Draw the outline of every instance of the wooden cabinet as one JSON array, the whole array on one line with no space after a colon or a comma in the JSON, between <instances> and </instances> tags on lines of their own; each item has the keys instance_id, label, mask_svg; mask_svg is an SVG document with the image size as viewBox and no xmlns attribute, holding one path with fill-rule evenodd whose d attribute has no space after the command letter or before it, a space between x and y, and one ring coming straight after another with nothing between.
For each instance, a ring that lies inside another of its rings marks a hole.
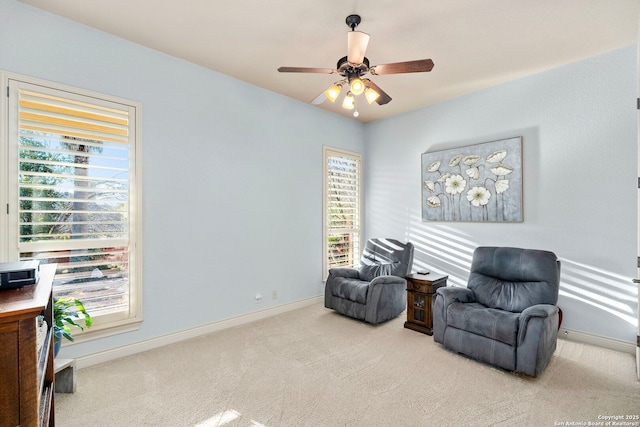
<instances>
[{"instance_id":1,"label":"wooden cabinet","mask_svg":"<svg viewBox=\"0 0 640 427\"><path fill-rule=\"evenodd\" d=\"M412 274L406 277L407 283L407 320L404 325L404 327L430 335L433 333L432 306L432 299L433 295L438 288L445 286L448 276L431 273L426 275Z\"/></svg>"},{"instance_id":2,"label":"wooden cabinet","mask_svg":"<svg viewBox=\"0 0 640 427\"><path fill-rule=\"evenodd\" d=\"M52 283L56 268L56 264L48 264L40 267L40 278L37 284L15 289L0 290L0 427L11 426L31 427L36 426L54 426L54 393L53 316ZM42 330L44 339L40 340L42 345L38 349L38 329L37 318L42 315L48 328Z\"/></svg>"}]
</instances>

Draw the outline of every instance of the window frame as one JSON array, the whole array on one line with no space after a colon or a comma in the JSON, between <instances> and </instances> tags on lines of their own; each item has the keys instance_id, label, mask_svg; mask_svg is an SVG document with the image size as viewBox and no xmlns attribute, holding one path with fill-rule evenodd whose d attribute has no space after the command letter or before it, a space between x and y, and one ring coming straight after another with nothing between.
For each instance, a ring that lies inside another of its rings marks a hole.
<instances>
[{"instance_id":1,"label":"window frame","mask_svg":"<svg viewBox=\"0 0 640 427\"><path fill-rule=\"evenodd\" d=\"M329 184L329 172L328 161L330 157L345 157L353 159L358 163L357 180L357 227L352 229L357 236L358 251L362 251L363 231L362 223L363 215L362 197L363 193L363 183L362 179L363 171L363 167L362 154L327 146L323 146L323 271L323 282L325 282L330 268L328 255L329 249L329 216L328 212L329 200L328 196ZM348 267L356 268L359 261L360 253L353 253L353 264Z\"/></svg>"},{"instance_id":2,"label":"window frame","mask_svg":"<svg viewBox=\"0 0 640 427\"><path fill-rule=\"evenodd\" d=\"M10 93L10 81L40 86L55 91L60 91L98 103L102 101L124 105L133 110L130 119L134 121L130 131L135 134L129 138L129 160L131 177L129 181L129 230L128 234L129 266L128 280L129 290L129 302L128 309L109 314L93 316L92 328L74 331L75 343L78 343L138 329L143 318L142 307L142 248L141 244L142 192L142 106L139 102L40 79L0 70L0 79L5 94L0 102L0 164L0 205L4 214L0 215L0 233L6 235L5 239L0 240L0 262L19 261L20 253L18 243L20 222L17 210L18 175L12 176L15 168L9 166L18 158L12 158L10 144L17 143L19 137L17 127L10 123L11 111L17 107L17 94Z\"/></svg>"}]
</instances>

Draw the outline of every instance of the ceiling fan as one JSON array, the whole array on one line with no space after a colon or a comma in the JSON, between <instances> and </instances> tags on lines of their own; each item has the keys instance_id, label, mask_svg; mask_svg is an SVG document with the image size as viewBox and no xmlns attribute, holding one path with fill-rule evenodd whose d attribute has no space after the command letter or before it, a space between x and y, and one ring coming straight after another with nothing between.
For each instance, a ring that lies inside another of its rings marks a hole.
<instances>
[{"instance_id":1,"label":"ceiling fan","mask_svg":"<svg viewBox=\"0 0 640 427\"><path fill-rule=\"evenodd\" d=\"M434 65L432 59L425 59L371 66L369 60L365 55L366 50L370 38L369 34L354 30L361 23L361 17L357 15L348 15L345 23L352 29L348 34L347 45L348 55L338 60L336 68L280 67L278 72L311 73L336 74L343 77L313 100L311 104L321 104L326 98L334 103L340 94L345 83L349 83L349 89L345 96L342 107L346 109L354 109L356 105L355 96L364 93L369 104L375 102L381 106L388 103L393 99L371 80L362 77L368 73L374 75L395 74L431 71ZM353 116L358 117L357 108Z\"/></svg>"}]
</instances>

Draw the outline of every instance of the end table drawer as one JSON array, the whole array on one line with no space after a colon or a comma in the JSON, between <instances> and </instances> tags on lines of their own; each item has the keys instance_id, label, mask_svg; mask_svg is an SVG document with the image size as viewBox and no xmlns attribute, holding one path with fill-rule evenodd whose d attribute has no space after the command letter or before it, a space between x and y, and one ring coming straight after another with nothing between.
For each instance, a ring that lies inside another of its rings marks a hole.
<instances>
[{"instance_id":1,"label":"end table drawer","mask_svg":"<svg viewBox=\"0 0 640 427\"><path fill-rule=\"evenodd\" d=\"M407 281L407 290L411 291L415 291L423 293L435 293L436 290L441 287L446 286L448 276L439 275L435 274L422 276L410 275L406 277Z\"/></svg>"},{"instance_id":2,"label":"end table drawer","mask_svg":"<svg viewBox=\"0 0 640 427\"><path fill-rule=\"evenodd\" d=\"M423 293L434 293L438 286L433 283L420 283L413 281L409 281L408 284L407 288L408 290L412 290Z\"/></svg>"}]
</instances>

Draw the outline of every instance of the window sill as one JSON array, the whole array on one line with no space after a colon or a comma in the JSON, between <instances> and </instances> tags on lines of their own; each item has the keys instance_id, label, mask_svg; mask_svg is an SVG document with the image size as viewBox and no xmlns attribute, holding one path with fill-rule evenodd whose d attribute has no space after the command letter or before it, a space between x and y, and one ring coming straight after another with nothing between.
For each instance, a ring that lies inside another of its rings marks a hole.
<instances>
[{"instance_id":1,"label":"window sill","mask_svg":"<svg viewBox=\"0 0 640 427\"><path fill-rule=\"evenodd\" d=\"M120 334L139 330L142 319L137 319L134 321L129 321L118 324L113 324L95 325L83 331L79 330L73 331L74 343L67 340L63 340L63 347L71 346L77 344L88 342Z\"/></svg>"}]
</instances>

